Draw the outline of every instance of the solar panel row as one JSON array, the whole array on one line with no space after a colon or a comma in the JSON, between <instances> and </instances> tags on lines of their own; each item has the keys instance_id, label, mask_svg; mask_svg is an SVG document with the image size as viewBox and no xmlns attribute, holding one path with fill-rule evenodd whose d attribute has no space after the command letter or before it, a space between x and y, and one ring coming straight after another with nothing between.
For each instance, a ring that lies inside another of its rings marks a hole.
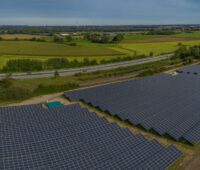
<instances>
[{"instance_id":1,"label":"solar panel row","mask_svg":"<svg viewBox=\"0 0 200 170\"><path fill-rule=\"evenodd\" d=\"M114 123L110 123L103 118L99 118L95 113L91 113L87 109L83 108L79 105L73 105L52 109L45 109L38 105L29 105L31 106L9 107L0 108L0 133L1 137L0 144L0 169L4 170L41 169L68 169L76 170L79 169L135 169L139 168L148 169L156 169L154 168L165 169L168 167L183 154L173 146L165 148L155 140L149 141L145 139L142 135L134 135L127 129L121 128Z\"/></svg>"},{"instance_id":2,"label":"solar panel row","mask_svg":"<svg viewBox=\"0 0 200 170\"><path fill-rule=\"evenodd\" d=\"M199 75L200 73L200 65L191 65L193 66L188 66L183 68L177 69L177 72L180 73L188 74Z\"/></svg>"},{"instance_id":3,"label":"solar panel row","mask_svg":"<svg viewBox=\"0 0 200 170\"><path fill-rule=\"evenodd\" d=\"M120 117L123 120L127 120L133 124L145 128L146 130L153 131L163 136L169 136L176 140L189 142L194 145L200 142L200 133L198 133L200 128L200 112L199 114L200 106L200 76L190 76L187 74L181 74L177 76L172 76L164 74L160 74L151 77L134 80L108 85L93 88L70 92L66 92L65 96L71 100L82 100L112 115Z\"/></svg>"}]
</instances>

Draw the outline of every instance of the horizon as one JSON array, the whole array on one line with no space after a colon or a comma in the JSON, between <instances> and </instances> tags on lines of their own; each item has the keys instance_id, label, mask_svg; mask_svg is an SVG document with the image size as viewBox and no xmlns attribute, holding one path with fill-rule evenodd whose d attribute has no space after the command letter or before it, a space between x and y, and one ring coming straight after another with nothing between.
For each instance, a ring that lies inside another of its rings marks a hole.
<instances>
[{"instance_id":1,"label":"horizon","mask_svg":"<svg viewBox=\"0 0 200 170\"><path fill-rule=\"evenodd\" d=\"M139 27L139 26L143 27L147 26L145 27L156 26L200 26L200 24L196 23L198 24L143 24L133 25L135 24L130 25L126 24L128 25L103 25L104 24L100 25L28 25L24 24L23 26L23 24L19 25L9 24L11 25L1 25L0 23L0 27L94 27L92 26L97 27L121 27L119 26L126 27Z\"/></svg>"}]
</instances>

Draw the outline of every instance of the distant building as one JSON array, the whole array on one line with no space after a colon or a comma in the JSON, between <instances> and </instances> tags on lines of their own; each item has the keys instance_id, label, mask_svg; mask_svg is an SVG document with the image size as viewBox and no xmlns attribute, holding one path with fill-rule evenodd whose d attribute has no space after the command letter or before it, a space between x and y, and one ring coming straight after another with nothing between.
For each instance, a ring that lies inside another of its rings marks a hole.
<instances>
[{"instance_id":1,"label":"distant building","mask_svg":"<svg viewBox=\"0 0 200 170\"><path fill-rule=\"evenodd\" d=\"M77 33L60 33L61 36L79 36L81 34Z\"/></svg>"},{"instance_id":2,"label":"distant building","mask_svg":"<svg viewBox=\"0 0 200 170\"><path fill-rule=\"evenodd\" d=\"M59 35L64 36L70 36L70 34L68 33L62 33Z\"/></svg>"}]
</instances>

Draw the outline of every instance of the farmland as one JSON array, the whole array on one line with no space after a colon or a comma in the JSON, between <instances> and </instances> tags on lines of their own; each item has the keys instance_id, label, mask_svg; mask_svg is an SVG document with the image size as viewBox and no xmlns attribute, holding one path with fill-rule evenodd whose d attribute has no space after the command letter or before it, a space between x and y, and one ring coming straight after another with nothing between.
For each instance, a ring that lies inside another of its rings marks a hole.
<instances>
[{"instance_id":1,"label":"farmland","mask_svg":"<svg viewBox=\"0 0 200 170\"><path fill-rule=\"evenodd\" d=\"M160 42L175 41L179 41L196 40L200 40L200 32L198 31L194 31L196 32L181 32L173 34L165 35L160 35L154 34L156 35L146 34L131 34L125 35L124 43L141 42Z\"/></svg>"},{"instance_id":2,"label":"farmland","mask_svg":"<svg viewBox=\"0 0 200 170\"><path fill-rule=\"evenodd\" d=\"M169 38L162 36L156 34L157 38L153 35L145 37L144 40L141 34L138 40L133 40L133 37L129 37L130 41L126 36L122 42L118 43L108 43L106 44L94 43L84 40L73 40L76 44L76 46L71 46L67 43L55 43L47 41L43 42L29 41L21 40L17 41L11 40L4 40L0 41L0 51L1 55L0 62L1 67L5 65L7 61L14 59L33 59L45 61L51 58L65 58L69 60L82 60L86 57L90 60L94 59L98 61L107 60L118 57L133 56L136 58L141 55L141 57L148 57L152 52L154 56L166 53L170 53L181 47L188 47L200 44L200 40L193 38L177 38L176 40L170 37ZM2 80L0 84L0 105L4 105L29 99L29 103L34 101L31 97L43 98L37 96L49 94L48 95L56 93L84 87L93 86L100 84L123 81L124 80L129 80L135 78L152 75L158 73L168 70L173 70L178 67L193 63L197 63L199 62L198 58L184 58L174 57L176 58L133 66L104 71L99 71L91 73L81 73L73 76L63 77L56 75L51 78L40 78L24 80L19 80L9 79L9 73L8 75L8 79ZM105 117L123 127L127 128L137 134L141 134L149 140L156 139L164 146L166 147L172 144L184 154L170 169L181 169L187 167L187 164L198 158L199 147L194 147L154 134L127 123L93 108L100 115ZM161 88L161 83L151 80L151 83L147 82L143 83L146 91L149 87L154 87L157 82L159 88L155 88L156 90ZM128 98L133 99L136 95L128 97L129 95L129 91L127 91L127 95L121 98L128 99ZM153 90L153 95L149 101L150 102L154 102L156 93ZM182 84L181 81L177 89L181 86L185 87L187 83L183 82ZM173 90L175 86L167 87L169 91ZM115 102L120 102L120 106L124 102L119 99ZM109 95L110 96L117 94L115 91L114 93ZM162 84L165 88L167 83ZM152 94L152 89L148 92ZM189 89L193 91L194 87ZM196 77L195 80L199 78L196 75ZM164 88L161 92L165 92ZM115 100L111 100L113 104ZM159 99L156 103L160 103ZM135 90L131 89L132 93ZM167 75L166 76L171 77L171 75ZM140 89L138 86L136 89ZM172 103L175 103L171 100Z\"/></svg>"},{"instance_id":3,"label":"farmland","mask_svg":"<svg viewBox=\"0 0 200 170\"><path fill-rule=\"evenodd\" d=\"M108 48L99 46L97 47L81 47L83 46L72 47L64 44L46 43L41 42L37 42L15 41L3 41L1 42L0 43L0 53L3 55L8 55L35 56L39 55L40 56L92 56L97 55L95 56L110 55L119 55L120 53Z\"/></svg>"},{"instance_id":4,"label":"farmland","mask_svg":"<svg viewBox=\"0 0 200 170\"><path fill-rule=\"evenodd\" d=\"M178 44L181 42L182 44L187 46L196 45L200 44L200 40L196 40L198 41L181 41L167 42L162 42L144 43L123 43L118 46L120 48L134 52L136 52L138 54L142 54L149 55L150 52L153 52L154 55L159 55L161 54L174 52L178 47Z\"/></svg>"},{"instance_id":5,"label":"farmland","mask_svg":"<svg viewBox=\"0 0 200 170\"><path fill-rule=\"evenodd\" d=\"M12 40L17 38L18 39L27 40L25 39L38 38L47 38L48 36L41 35L37 35L25 34L3 34L1 35L0 36L0 37L6 40Z\"/></svg>"},{"instance_id":6,"label":"farmland","mask_svg":"<svg viewBox=\"0 0 200 170\"><path fill-rule=\"evenodd\" d=\"M151 35L139 33L129 33L124 36L124 40L119 43L93 43L87 40L83 39L83 36L75 37L72 42L68 43L54 43L52 36L37 35L21 34L4 34L0 35L2 39L0 42L0 69L10 60L15 59L29 59L46 60L50 58L54 58L59 57L66 58L70 61L75 59L79 61L83 61L83 59L87 57L90 61L91 60L95 59L98 63L102 60L109 60L113 59L117 57L125 57L129 56L137 58L141 55L144 55L140 57L147 57L151 54L152 55L159 55L167 53L173 53L179 46L177 45L181 43L188 46L193 45L200 45L200 32L192 32L190 33L183 32L170 35ZM27 40L31 38L36 38L43 39L45 42L31 41ZM76 44L75 46L69 45L73 43ZM19 38L16 42L15 38Z\"/></svg>"}]
</instances>

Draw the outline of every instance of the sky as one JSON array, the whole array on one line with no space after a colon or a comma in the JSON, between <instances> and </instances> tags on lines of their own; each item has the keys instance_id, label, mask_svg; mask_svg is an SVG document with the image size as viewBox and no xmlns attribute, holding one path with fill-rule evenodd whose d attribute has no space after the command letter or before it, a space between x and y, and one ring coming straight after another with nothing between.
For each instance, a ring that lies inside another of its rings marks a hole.
<instances>
[{"instance_id":1,"label":"sky","mask_svg":"<svg viewBox=\"0 0 200 170\"><path fill-rule=\"evenodd\" d=\"M0 25L69 25L136 25L173 24L200 24L200 0L0 0Z\"/></svg>"}]
</instances>

